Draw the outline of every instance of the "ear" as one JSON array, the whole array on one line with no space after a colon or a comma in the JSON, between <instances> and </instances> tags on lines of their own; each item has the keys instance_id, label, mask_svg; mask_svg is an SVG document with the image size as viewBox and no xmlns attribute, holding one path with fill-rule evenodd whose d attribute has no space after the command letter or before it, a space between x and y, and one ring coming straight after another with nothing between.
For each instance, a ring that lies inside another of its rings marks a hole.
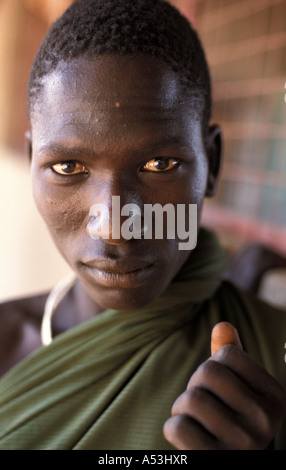
<instances>
[{"instance_id":1,"label":"ear","mask_svg":"<svg viewBox=\"0 0 286 470\"><path fill-rule=\"evenodd\" d=\"M25 142L26 154L28 157L30 162L31 162L32 156L32 138L31 131L29 130L25 132Z\"/></svg>"},{"instance_id":2,"label":"ear","mask_svg":"<svg viewBox=\"0 0 286 470\"><path fill-rule=\"evenodd\" d=\"M208 135L206 141L206 147L209 166L209 170L208 177L206 193L205 195L208 197L212 197L215 195L219 178L222 160L222 133L220 127L216 125L211 125L208 130Z\"/></svg>"}]
</instances>

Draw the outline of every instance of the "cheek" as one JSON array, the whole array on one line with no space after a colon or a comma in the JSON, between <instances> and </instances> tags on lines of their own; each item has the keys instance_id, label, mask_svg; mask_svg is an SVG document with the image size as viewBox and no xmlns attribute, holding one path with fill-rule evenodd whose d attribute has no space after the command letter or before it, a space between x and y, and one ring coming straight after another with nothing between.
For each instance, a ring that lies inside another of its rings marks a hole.
<instances>
[{"instance_id":1,"label":"cheek","mask_svg":"<svg viewBox=\"0 0 286 470\"><path fill-rule=\"evenodd\" d=\"M191 202L198 205L198 213L201 210L205 196L207 187L208 173L208 166L206 158L203 156L199 159L194 172L191 174L189 190L191 197L192 201Z\"/></svg>"},{"instance_id":2,"label":"cheek","mask_svg":"<svg viewBox=\"0 0 286 470\"><path fill-rule=\"evenodd\" d=\"M42 205L42 215L48 226L50 231L53 233L68 235L71 235L75 232L81 231L81 230L87 223L86 211L79 206L78 202L71 198L70 200L66 200L60 203L56 200L50 199L46 199Z\"/></svg>"},{"instance_id":3,"label":"cheek","mask_svg":"<svg viewBox=\"0 0 286 470\"><path fill-rule=\"evenodd\" d=\"M53 236L67 235L71 235L75 232L81 231L85 227L88 222L89 217L88 213L89 213L88 207L85 207L84 201L80 198L80 194L76 192L66 194L62 191L57 191L46 186L43 184L37 183L33 185L33 196L38 210L48 227Z\"/></svg>"}]
</instances>

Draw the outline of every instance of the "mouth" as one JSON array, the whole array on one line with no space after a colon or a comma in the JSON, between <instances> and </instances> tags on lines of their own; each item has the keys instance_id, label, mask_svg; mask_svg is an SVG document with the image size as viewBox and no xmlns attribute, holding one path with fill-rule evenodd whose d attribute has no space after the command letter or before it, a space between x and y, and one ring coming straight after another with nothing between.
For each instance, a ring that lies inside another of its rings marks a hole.
<instances>
[{"instance_id":1,"label":"mouth","mask_svg":"<svg viewBox=\"0 0 286 470\"><path fill-rule=\"evenodd\" d=\"M116 260L98 259L89 261L83 263L84 267L96 283L106 287L119 288L132 288L137 287L147 281L151 274L155 266L155 264L138 260L133 261L131 260L126 261Z\"/></svg>"}]
</instances>

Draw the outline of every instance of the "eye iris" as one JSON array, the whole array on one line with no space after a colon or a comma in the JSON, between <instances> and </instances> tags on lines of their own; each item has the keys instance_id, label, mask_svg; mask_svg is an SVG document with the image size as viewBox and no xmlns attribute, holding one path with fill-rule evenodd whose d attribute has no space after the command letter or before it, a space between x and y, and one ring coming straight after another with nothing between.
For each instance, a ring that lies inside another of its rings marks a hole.
<instances>
[{"instance_id":1,"label":"eye iris","mask_svg":"<svg viewBox=\"0 0 286 470\"><path fill-rule=\"evenodd\" d=\"M61 169L64 173L69 174L73 173L76 169L76 163L74 162L67 162L61 165Z\"/></svg>"},{"instance_id":2,"label":"eye iris","mask_svg":"<svg viewBox=\"0 0 286 470\"><path fill-rule=\"evenodd\" d=\"M157 170L164 170L168 168L170 164L170 163L169 159L165 159L159 158L154 161L154 165Z\"/></svg>"}]
</instances>

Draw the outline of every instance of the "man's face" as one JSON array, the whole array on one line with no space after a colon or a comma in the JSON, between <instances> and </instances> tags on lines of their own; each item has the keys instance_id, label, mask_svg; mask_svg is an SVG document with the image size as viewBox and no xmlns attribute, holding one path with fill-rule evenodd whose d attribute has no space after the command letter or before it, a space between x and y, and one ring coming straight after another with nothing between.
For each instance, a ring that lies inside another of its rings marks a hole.
<instances>
[{"instance_id":1,"label":"man's face","mask_svg":"<svg viewBox=\"0 0 286 470\"><path fill-rule=\"evenodd\" d=\"M164 291L189 256L189 251L178 249L179 238L147 239L130 239L93 239L86 229L90 220L90 208L95 204L103 204L111 211L112 196L119 196L121 206L130 203L135 204L144 211L144 204L197 204L199 216L207 187L208 173L208 157L203 137L202 124L198 112L194 111L191 98L184 99L176 76L168 67L154 58L104 56L94 60L80 58L64 64L45 78L43 89L34 108L31 121L32 141L32 172L34 197L38 208L48 227L57 247L75 272L88 293L97 304L103 308L126 309L137 308L155 299Z\"/></svg>"}]
</instances>

